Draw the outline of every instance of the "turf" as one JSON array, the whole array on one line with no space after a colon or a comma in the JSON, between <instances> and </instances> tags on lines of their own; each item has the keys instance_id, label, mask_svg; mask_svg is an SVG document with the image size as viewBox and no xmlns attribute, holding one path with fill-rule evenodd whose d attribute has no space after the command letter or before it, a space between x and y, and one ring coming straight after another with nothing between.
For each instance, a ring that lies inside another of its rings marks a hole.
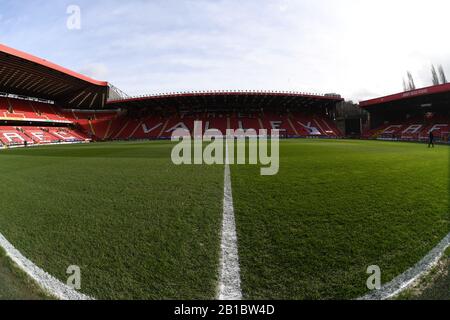
<instances>
[{"instance_id":1,"label":"turf","mask_svg":"<svg viewBox=\"0 0 450 320\"><path fill-rule=\"evenodd\" d=\"M140 143L108 143L0 151L3 187L0 192L0 232L32 261L63 281L67 278L66 270L69 265L80 265L82 273L82 292L101 299L214 299L217 291L223 192L223 166L174 166L170 159L172 144L168 142L144 142ZM381 266L383 283L388 281L417 262L449 232L448 205L448 148L443 146L430 150L418 144L358 141L291 140L282 142L280 172L275 176L261 177L258 166L233 165L231 170L244 298L261 299L327 299L354 298L366 293L367 266L375 264Z\"/></svg>"},{"instance_id":2,"label":"turf","mask_svg":"<svg viewBox=\"0 0 450 320\"><path fill-rule=\"evenodd\" d=\"M45 293L33 282L11 262L11 260L6 256L4 251L0 249L0 300L31 300L50 299L52 298Z\"/></svg>"},{"instance_id":3,"label":"turf","mask_svg":"<svg viewBox=\"0 0 450 320\"><path fill-rule=\"evenodd\" d=\"M394 298L397 300L450 300L450 247L440 261L429 272L410 287Z\"/></svg>"},{"instance_id":4,"label":"turf","mask_svg":"<svg viewBox=\"0 0 450 320\"><path fill-rule=\"evenodd\" d=\"M218 275L213 271L218 269L223 189L223 166L174 166L170 160L171 144L162 142L151 143L124 143L45 147L34 149L0 151L0 166L2 170L2 188L0 194L0 232L26 256L39 266L65 282L67 278L66 271L69 265L79 265L82 273L81 284L83 292L102 299L202 299L215 298Z\"/></svg>"},{"instance_id":5,"label":"turf","mask_svg":"<svg viewBox=\"0 0 450 320\"><path fill-rule=\"evenodd\" d=\"M314 141L287 141L282 143L280 153L280 173L275 177L261 177L257 166L232 166L233 195L236 215L243 291L246 299L347 299L366 294L367 266L377 265L381 268L383 284L416 263L450 231L448 215L448 148L443 146L430 150L420 144L359 141Z\"/></svg>"}]
</instances>

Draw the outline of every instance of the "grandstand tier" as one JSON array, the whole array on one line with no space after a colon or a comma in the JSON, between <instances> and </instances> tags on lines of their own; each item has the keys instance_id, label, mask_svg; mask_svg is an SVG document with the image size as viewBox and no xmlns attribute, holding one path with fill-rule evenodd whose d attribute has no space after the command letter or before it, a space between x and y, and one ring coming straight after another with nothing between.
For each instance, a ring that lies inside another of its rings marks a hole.
<instances>
[{"instance_id":1,"label":"grandstand tier","mask_svg":"<svg viewBox=\"0 0 450 320\"><path fill-rule=\"evenodd\" d=\"M89 123L80 123L87 133L98 139L166 139L171 137L172 132L179 128L193 131L195 121L201 121L203 125L203 130L217 129L224 133L228 129L265 129L270 131L277 128L283 137L339 137L343 135L333 122L336 105L344 100L338 95L317 95L288 92L235 92L221 91L219 92L207 92L185 93L152 96L111 101L106 105L111 109L115 108L122 110L122 115L106 119L99 117Z\"/></svg>"},{"instance_id":2,"label":"grandstand tier","mask_svg":"<svg viewBox=\"0 0 450 320\"><path fill-rule=\"evenodd\" d=\"M270 104L264 105L259 101L257 106L253 103L238 105L234 103L206 104L194 107L188 103L162 109L149 104L148 100L141 106L120 102L108 104L109 109L99 110L65 109L53 103L8 96L0 97L0 142L6 146L25 144L31 145L60 142L94 140L169 139L175 130L181 128L193 131L195 121L202 121L203 130L217 129L225 134L227 129L254 129L279 130L282 137L311 137L334 138L343 136L332 120L335 105L341 98L317 97L301 97L296 104L283 104L279 107ZM276 96L281 101L288 96Z\"/></svg>"},{"instance_id":3,"label":"grandstand tier","mask_svg":"<svg viewBox=\"0 0 450 320\"><path fill-rule=\"evenodd\" d=\"M19 121L38 122L43 122L67 124L71 124L74 122L63 116L58 112L59 108L58 106L47 103L25 99L21 99L6 97L0 97L0 121L11 121L15 120Z\"/></svg>"},{"instance_id":4,"label":"grandstand tier","mask_svg":"<svg viewBox=\"0 0 450 320\"><path fill-rule=\"evenodd\" d=\"M253 129L257 131L260 129L266 129L270 135L271 130L275 129L279 130L282 137L311 137L336 138L342 136L341 132L337 129L330 119L319 114L313 116L309 116L301 114L280 116L272 113L261 114L243 115L233 114L227 115L208 112L207 114L192 114L189 116L181 116L176 114L168 117L155 116L151 116L135 119L136 118L123 117L107 120L98 120L87 123L83 123L82 126L89 135L99 140L116 139L124 140L129 139L169 139L174 131L178 129L186 129L193 133L195 121L202 121L203 132L209 129L219 129L224 135L227 129L245 129L243 130Z\"/></svg>"},{"instance_id":5,"label":"grandstand tier","mask_svg":"<svg viewBox=\"0 0 450 320\"><path fill-rule=\"evenodd\" d=\"M45 127L23 126L0 126L0 145L11 147L14 146L52 144L58 143L81 142L86 141L89 139L85 134L78 130L66 127Z\"/></svg>"},{"instance_id":6,"label":"grandstand tier","mask_svg":"<svg viewBox=\"0 0 450 320\"><path fill-rule=\"evenodd\" d=\"M195 121L203 121L203 130L218 129L225 134L226 129L265 129L270 131L277 128L283 137L342 137L341 133L334 123L336 105L344 100L336 94L319 95L294 92L262 91L217 91L176 93L130 98L108 83L95 80L45 60L0 44L0 140L2 145L30 145L59 142L91 140L138 139L168 139L176 129L181 128L193 131Z\"/></svg>"},{"instance_id":7,"label":"grandstand tier","mask_svg":"<svg viewBox=\"0 0 450 320\"><path fill-rule=\"evenodd\" d=\"M415 141L423 141L428 139L430 132L432 132L437 142L447 143L449 141L450 123L450 111L448 107L450 104L450 84L443 84L387 96L360 102L360 107L366 109L370 114L370 121L364 132L362 137L367 139L390 140Z\"/></svg>"}]
</instances>

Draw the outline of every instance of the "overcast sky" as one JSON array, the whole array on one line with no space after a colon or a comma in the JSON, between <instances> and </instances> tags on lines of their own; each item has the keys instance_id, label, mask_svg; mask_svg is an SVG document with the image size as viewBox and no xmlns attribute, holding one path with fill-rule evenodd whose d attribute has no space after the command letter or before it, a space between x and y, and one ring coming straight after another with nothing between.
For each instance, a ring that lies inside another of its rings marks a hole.
<instances>
[{"instance_id":1,"label":"overcast sky","mask_svg":"<svg viewBox=\"0 0 450 320\"><path fill-rule=\"evenodd\" d=\"M431 85L430 64L442 64L450 77L450 41L448 37L450 10L450 0L376 0L138 0L70 0L0 0L0 43L28 52L100 80L107 80L130 95L191 90L236 89L291 90L322 93L337 92L349 99L359 100L402 91L402 79L408 69L414 74L417 87ZM81 10L81 30L67 29L68 5L77 5Z\"/></svg>"}]
</instances>

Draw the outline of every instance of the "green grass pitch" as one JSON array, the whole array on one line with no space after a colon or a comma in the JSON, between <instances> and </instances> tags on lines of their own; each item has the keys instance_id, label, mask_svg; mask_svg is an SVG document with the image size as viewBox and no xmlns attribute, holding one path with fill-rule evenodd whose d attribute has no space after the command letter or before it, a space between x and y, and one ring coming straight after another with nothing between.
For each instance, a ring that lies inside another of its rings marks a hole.
<instances>
[{"instance_id":1,"label":"green grass pitch","mask_svg":"<svg viewBox=\"0 0 450 320\"><path fill-rule=\"evenodd\" d=\"M171 163L170 156L173 144L169 142L144 142L140 143L110 143L32 148L1 151L0 232L26 256L43 269L65 282L67 266L80 265L82 273L82 291L97 298L114 299L214 299L217 293L223 190L223 166L176 166ZM375 264L381 266L383 282L388 281L417 262L450 231L448 203L448 147L442 146L429 150L422 144L357 141L290 140L281 142L279 175L260 177L258 166L232 164L231 169L243 294L246 299L320 299L355 298L366 293L367 266Z\"/></svg>"}]
</instances>

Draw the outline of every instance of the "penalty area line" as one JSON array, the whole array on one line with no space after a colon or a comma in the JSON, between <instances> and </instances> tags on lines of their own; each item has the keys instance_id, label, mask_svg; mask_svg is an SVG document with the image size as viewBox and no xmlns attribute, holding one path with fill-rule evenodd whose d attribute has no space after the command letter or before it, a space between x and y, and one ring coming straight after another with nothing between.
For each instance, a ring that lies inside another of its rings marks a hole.
<instances>
[{"instance_id":1,"label":"penalty area line","mask_svg":"<svg viewBox=\"0 0 450 320\"><path fill-rule=\"evenodd\" d=\"M237 238L235 218L233 202L230 170L228 150L228 142L225 138L226 150L224 176L224 188L223 211L222 233L221 240L220 278L218 300L241 300L242 298L240 272L238 249L238 242Z\"/></svg>"},{"instance_id":2,"label":"penalty area line","mask_svg":"<svg viewBox=\"0 0 450 320\"><path fill-rule=\"evenodd\" d=\"M24 272L40 286L44 291L61 300L94 300L93 298L78 292L60 281L40 268L24 256L0 233L0 245L5 251L7 256Z\"/></svg>"}]
</instances>

